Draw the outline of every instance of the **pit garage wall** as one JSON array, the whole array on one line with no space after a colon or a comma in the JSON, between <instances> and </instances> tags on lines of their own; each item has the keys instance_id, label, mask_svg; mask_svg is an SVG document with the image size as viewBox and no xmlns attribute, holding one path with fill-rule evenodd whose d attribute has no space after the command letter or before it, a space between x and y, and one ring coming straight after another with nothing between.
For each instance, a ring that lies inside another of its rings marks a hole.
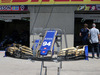
<instances>
[{"instance_id":1,"label":"pit garage wall","mask_svg":"<svg viewBox=\"0 0 100 75\"><path fill-rule=\"evenodd\" d=\"M59 28L63 30L65 30L66 34L67 42L67 46L70 47L74 46L74 11L76 10L77 6L71 6L67 5L65 6L28 6L30 13L30 47L32 47L33 35L33 33L34 29L32 28L39 28L41 29L46 27L47 28ZM65 43L64 35L63 34L62 42L63 42L62 44L62 48L66 48ZM34 35L34 39L36 39L39 37L35 36ZM36 20L35 25L34 22L35 20ZM38 16L37 14L38 12L39 12ZM48 21L49 18L49 23ZM37 31L39 32L38 29ZM37 17L35 16L37 15ZM51 18L50 16L51 14ZM34 26L33 25L34 23Z\"/></svg>"}]
</instances>

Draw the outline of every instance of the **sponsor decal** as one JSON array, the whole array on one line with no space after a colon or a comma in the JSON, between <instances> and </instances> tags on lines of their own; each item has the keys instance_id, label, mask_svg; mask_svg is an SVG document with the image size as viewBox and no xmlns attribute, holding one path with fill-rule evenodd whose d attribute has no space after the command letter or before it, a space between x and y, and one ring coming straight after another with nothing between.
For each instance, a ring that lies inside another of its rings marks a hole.
<instances>
[{"instance_id":1,"label":"sponsor decal","mask_svg":"<svg viewBox=\"0 0 100 75\"><path fill-rule=\"evenodd\" d=\"M100 5L96 5L96 9L99 10L100 10Z\"/></svg>"},{"instance_id":2,"label":"sponsor decal","mask_svg":"<svg viewBox=\"0 0 100 75\"><path fill-rule=\"evenodd\" d=\"M77 9L79 12L80 10L87 11L91 11L100 10L100 5L81 5L83 6L79 6Z\"/></svg>"},{"instance_id":3,"label":"sponsor decal","mask_svg":"<svg viewBox=\"0 0 100 75\"><path fill-rule=\"evenodd\" d=\"M16 10L14 11L19 10L19 6L12 6L12 10Z\"/></svg>"},{"instance_id":4,"label":"sponsor decal","mask_svg":"<svg viewBox=\"0 0 100 75\"><path fill-rule=\"evenodd\" d=\"M24 5L1 5L0 7L0 11L28 11L28 6Z\"/></svg>"}]
</instances>

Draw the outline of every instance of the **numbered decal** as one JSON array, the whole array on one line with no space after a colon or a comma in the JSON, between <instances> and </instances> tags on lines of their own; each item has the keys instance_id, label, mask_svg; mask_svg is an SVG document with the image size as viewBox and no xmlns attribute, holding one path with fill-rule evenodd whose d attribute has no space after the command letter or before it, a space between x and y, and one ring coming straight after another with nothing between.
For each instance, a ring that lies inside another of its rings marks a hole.
<instances>
[{"instance_id":1,"label":"numbered decal","mask_svg":"<svg viewBox=\"0 0 100 75\"><path fill-rule=\"evenodd\" d=\"M43 43L43 46L51 46L51 42L48 42L48 44L45 40Z\"/></svg>"}]
</instances>

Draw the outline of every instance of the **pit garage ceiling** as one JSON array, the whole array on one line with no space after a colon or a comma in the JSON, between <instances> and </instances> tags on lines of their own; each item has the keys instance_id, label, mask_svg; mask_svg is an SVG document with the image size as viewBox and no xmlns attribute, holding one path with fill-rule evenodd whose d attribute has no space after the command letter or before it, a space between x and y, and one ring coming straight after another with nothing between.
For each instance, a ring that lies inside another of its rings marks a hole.
<instances>
[{"instance_id":1,"label":"pit garage ceiling","mask_svg":"<svg viewBox=\"0 0 100 75\"><path fill-rule=\"evenodd\" d=\"M75 14L75 18L83 18L85 20L90 19L91 21L91 19L96 21L100 23L100 14Z\"/></svg>"},{"instance_id":2,"label":"pit garage ceiling","mask_svg":"<svg viewBox=\"0 0 100 75\"><path fill-rule=\"evenodd\" d=\"M1 20L5 19L3 20L8 19L21 19L25 17L30 17L30 14L0 14L0 20Z\"/></svg>"}]
</instances>

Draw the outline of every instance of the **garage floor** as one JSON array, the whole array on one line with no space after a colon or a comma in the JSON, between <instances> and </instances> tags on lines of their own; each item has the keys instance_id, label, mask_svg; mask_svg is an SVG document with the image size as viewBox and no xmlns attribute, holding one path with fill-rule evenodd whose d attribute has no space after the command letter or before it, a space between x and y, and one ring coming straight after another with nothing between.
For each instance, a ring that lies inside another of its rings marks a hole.
<instances>
[{"instance_id":1,"label":"garage floor","mask_svg":"<svg viewBox=\"0 0 100 75\"><path fill-rule=\"evenodd\" d=\"M29 60L22 59L18 59L9 57L2 57L4 56L4 52L2 50L0 53L0 75L40 75L41 63L41 61L33 61L33 62ZM100 59L93 59L89 58L89 61L85 60L68 61L63 61L62 64L62 68L60 72L60 75L100 75ZM47 75L57 75L57 67L59 67L59 62L55 62L47 61L44 63L47 67ZM90 54L89 54L90 56L92 55Z\"/></svg>"}]
</instances>

